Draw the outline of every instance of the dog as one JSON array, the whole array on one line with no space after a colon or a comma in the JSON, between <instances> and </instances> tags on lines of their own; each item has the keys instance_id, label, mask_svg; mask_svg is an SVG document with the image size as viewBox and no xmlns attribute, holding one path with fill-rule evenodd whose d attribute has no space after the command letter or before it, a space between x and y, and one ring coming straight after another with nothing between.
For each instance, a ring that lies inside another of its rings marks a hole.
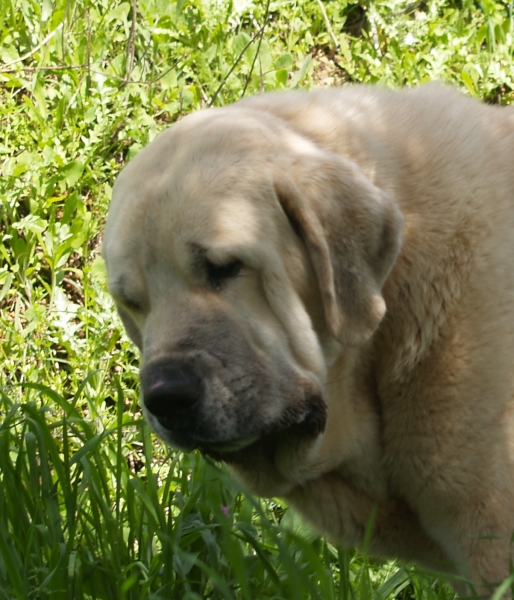
<instances>
[{"instance_id":1,"label":"dog","mask_svg":"<svg viewBox=\"0 0 514 600\"><path fill-rule=\"evenodd\" d=\"M320 531L349 546L362 546L370 518L374 521L368 551L382 557L394 557L469 579L484 594L508 575L514 515L514 109L488 106L435 83L415 89L395 91L363 86L307 91L273 92L190 114L160 135L125 167L115 183L103 244L110 290L128 334L142 352L141 380L143 412L157 435L177 449L198 450L227 464L244 487L264 497L281 496Z\"/></svg>"}]
</instances>

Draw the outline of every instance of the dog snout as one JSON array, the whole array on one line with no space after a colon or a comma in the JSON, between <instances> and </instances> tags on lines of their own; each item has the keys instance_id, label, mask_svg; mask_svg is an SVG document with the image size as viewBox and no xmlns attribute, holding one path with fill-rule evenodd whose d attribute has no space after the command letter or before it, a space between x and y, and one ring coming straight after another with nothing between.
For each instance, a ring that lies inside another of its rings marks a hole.
<instances>
[{"instance_id":1,"label":"dog snout","mask_svg":"<svg viewBox=\"0 0 514 600\"><path fill-rule=\"evenodd\" d=\"M155 416L163 427L169 430L193 430L202 394L202 381L189 365L180 363L166 358L147 365L141 370L141 381L143 393L144 404L147 410Z\"/></svg>"}]
</instances>

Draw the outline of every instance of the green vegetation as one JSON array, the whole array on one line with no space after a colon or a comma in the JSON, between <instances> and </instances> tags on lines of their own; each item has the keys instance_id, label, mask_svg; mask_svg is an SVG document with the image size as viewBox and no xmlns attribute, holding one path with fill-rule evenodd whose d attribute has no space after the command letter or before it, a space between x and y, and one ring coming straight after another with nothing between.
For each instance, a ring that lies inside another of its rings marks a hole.
<instances>
[{"instance_id":1,"label":"green vegetation","mask_svg":"<svg viewBox=\"0 0 514 600\"><path fill-rule=\"evenodd\" d=\"M137 403L137 355L123 333L106 290L104 269L99 254L100 238L114 178L125 162L165 127L184 114L210 104L220 105L262 90L354 81L400 86L442 78L487 101L507 103L514 100L513 3L488 0L423 1L411 4L398 0L274 0L266 2L255 0L0 0L0 363L0 600L185 598L320 599L453 598L453 591L427 574L392 563L382 563L315 538L279 501L263 502L242 494L224 471L195 455L184 456L163 447L142 422Z\"/></svg>"}]
</instances>

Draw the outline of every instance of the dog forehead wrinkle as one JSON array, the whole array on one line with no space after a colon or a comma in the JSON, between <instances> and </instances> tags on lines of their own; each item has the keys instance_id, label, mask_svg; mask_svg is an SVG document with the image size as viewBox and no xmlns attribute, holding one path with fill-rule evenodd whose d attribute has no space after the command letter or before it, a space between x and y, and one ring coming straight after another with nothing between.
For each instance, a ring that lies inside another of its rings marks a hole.
<instances>
[{"instance_id":1,"label":"dog forehead wrinkle","mask_svg":"<svg viewBox=\"0 0 514 600\"><path fill-rule=\"evenodd\" d=\"M249 180L238 181L235 173L229 176L218 170L222 185L217 181L204 183L190 174L182 178L174 168L170 178L169 188L174 188L167 199L161 199L154 203L149 219L152 224L148 231L155 231L155 235L146 236L157 249L167 248L168 255L181 253L180 261L188 258L182 253L193 246L208 248L239 247L243 249L256 247L265 238L269 240L276 228L276 220L273 213L278 212L273 203L272 188L265 176L263 181Z\"/></svg>"},{"instance_id":2,"label":"dog forehead wrinkle","mask_svg":"<svg viewBox=\"0 0 514 600\"><path fill-rule=\"evenodd\" d=\"M250 246L254 245L260 238L262 233L260 228L261 218L256 206L250 202L247 198L241 197L235 198L226 198L218 205L216 210L213 215L212 229L211 229L214 240L217 245Z\"/></svg>"},{"instance_id":3,"label":"dog forehead wrinkle","mask_svg":"<svg viewBox=\"0 0 514 600\"><path fill-rule=\"evenodd\" d=\"M215 246L251 246L260 239L262 216L256 205L243 195L232 196L214 200L212 196L206 198L202 193L191 197L186 201L179 202L171 208L170 229L172 234L183 243L195 244L207 248Z\"/></svg>"}]
</instances>

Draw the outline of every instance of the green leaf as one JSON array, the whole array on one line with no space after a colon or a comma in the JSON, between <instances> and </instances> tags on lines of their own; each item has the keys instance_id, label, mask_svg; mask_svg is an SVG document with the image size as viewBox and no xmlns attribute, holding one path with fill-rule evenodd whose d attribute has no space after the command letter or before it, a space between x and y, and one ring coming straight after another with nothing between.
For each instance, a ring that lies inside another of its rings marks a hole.
<instances>
[{"instance_id":1,"label":"green leaf","mask_svg":"<svg viewBox=\"0 0 514 600\"><path fill-rule=\"evenodd\" d=\"M303 61L302 65L298 74L294 77L294 81L295 85L301 83L313 66L312 55L307 55Z\"/></svg>"},{"instance_id":2,"label":"green leaf","mask_svg":"<svg viewBox=\"0 0 514 600\"><path fill-rule=\"evenodd\" d=\"M105 286L107 283L107 272L105 262L102 256L98 255L95 258L91 266L90 274L92 279L100 283Z\"/></svg>"},{"instance_id":3,"label":"green leaf","mask_svg":"<svg viewBox=\"0 0 514 600\"><path fill-rule=\"evenodd\" d=\"M26 232L32 232L30 233L40 234L46 230L48 226L48 222L44 219L34 214L30 214L21 220L16 222L12 224L12 227Z\"/></svg>"},{"instance_id":4,"label":"green leaf","mask_svg":"<svg viewBox=\"0 0 514 600\"><path fill-rule=\"evenodd\" d=\"M463 71L461 74L461 78L464 83L468 89L472 94L472 95L476 95L476 91L472 80L469 74L469 73Z\"/></svg>"},{"instance_id":5,"label":"green leaf","mask_svg":"<svg viewBox=\"0 0 514 600\"><path fill-rule=\"evenodd\" d=\"M42 0L41 7L41 19L44 23L45 22L51 17L53 11L52 0Z\"/></svg>"},{"instance_id":6,"label":"green leaf","mask_svg":"<svg viewBox=\"0 0 514 600\"><path fill-rule=\"evenodd\" d=\"M48 117L48 112L46 99L45 95L45 91L43 86L38 80L38 82L33 92L34 97L35 97L40 116L45 121Z\"/></svg>"},{"instance_id":7,"label":"green leaf","mask_svg":"<svg viewBox=\"0 0 514 600\"><path fill-rule=\"evenodd\" d=\"M68 187L72 187L78 182L82 175L84 168L84 166L82 162L76 160L69 163L64 167L60 171L63 179L66 183Z\"/></svg>"},{"instance_id":8,"label":"green leaf","mask_svg":"<svg viewBox=\"0 0 514 600\"><path fill-rule=\"evenodd\" d=\"M275 62L274 66L277 70L284 69L290 71L294 65L294 61L293 57L291 53L282 54Z\"/></svg>"},{"instance_id":9,"label":"green leaf","mask_svg":"<svg viewBox=\"0 0 514 600\"><path fill-rule=\"evenodd\" d=\"M117 21L126 22L128 19L129 12L131 8L129 3L125 2L122 2L116 6L106 14L105 18L105 22L108 23L112 21Z\"/></svg>"},{"instance_id":10,"label":"green leaf","mask_svg":"<svg viewBox=\"0 0 514 600\"><path fill-rule=\"evenodd\" d=\"M160 81L164 88L173 89L177 88L177 73L175 69L170 69L161 77Z\"/></svg>"},{"instance_id":11,"label":"green leaf","mask_svg":"<svg viewBox=\"0 0 514 600\"><path fill-rule=\"evenodd\" d=\"M4 282L0 291L0 302L4 299L10 290L13 282L14 277L12 273L8 272L5 278Z\"/></svg>"},{"instance_id":12,"label":"green leaf","mask_svg":"<svg viewBox=\"0 0 514 600\"><path fill-rule=\"evenodd\" d=\"M287 84L288 78L289 73L287 69L278 69L275 74L277 82L278 83L285 86Z\"/></svg>"},{"instance_id":13,"label":"green leaf","mask_svg":"<svg viewBox=\"0 0 514 600\"><path fill-rule=\"evenodd\" d=\"M251 39L249 35L245 32L241 32L241 33L237 35L234 41L234 46L235 53L238 57L246 50L249 43Z\"/></svg>"}]
</instances>

